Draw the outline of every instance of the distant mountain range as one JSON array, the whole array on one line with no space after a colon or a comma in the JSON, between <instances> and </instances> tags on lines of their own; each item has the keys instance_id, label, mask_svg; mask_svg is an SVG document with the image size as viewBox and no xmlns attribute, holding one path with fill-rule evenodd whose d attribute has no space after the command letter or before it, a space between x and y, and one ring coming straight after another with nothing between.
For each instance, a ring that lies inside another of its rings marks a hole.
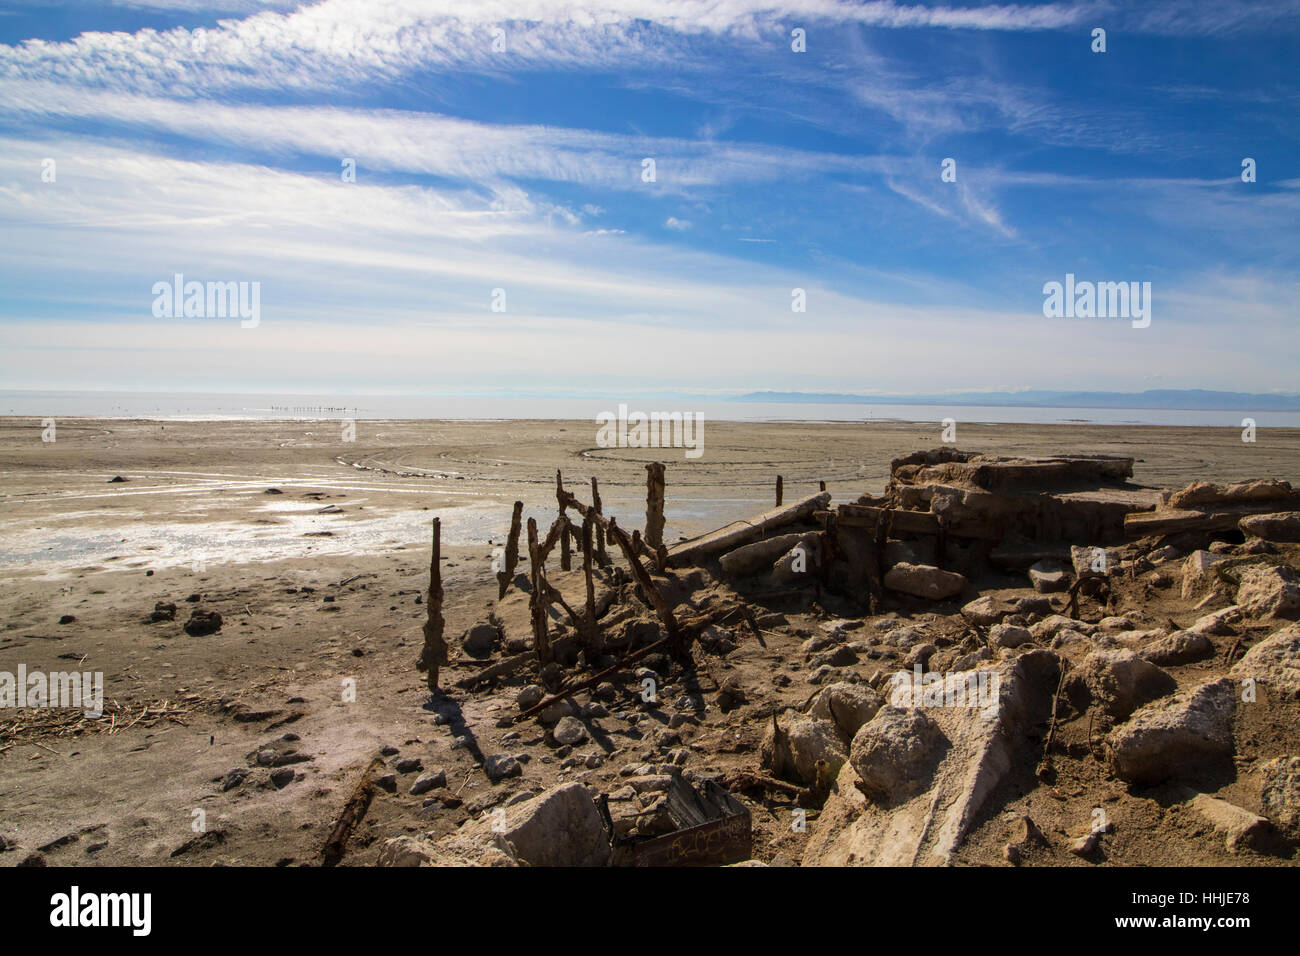
<instances>
[{"instance_id":1,"label":"distant mountain range","mask_svg":"<svg viewBox=\"0 0 1300 956\"><path fill-rule=\"evenodd\" d=\"M965 392L922 395L822 393L761 391L732 397L732 401L755 402L896 405L969 405L1007 407L1041 407L1267 411L1300 411L1300 394L1260 394L1193 389L1180 390L1166 389L1137 392L1071 391L1028 390L1019 392Z\"/></svg>"}]
</instances>

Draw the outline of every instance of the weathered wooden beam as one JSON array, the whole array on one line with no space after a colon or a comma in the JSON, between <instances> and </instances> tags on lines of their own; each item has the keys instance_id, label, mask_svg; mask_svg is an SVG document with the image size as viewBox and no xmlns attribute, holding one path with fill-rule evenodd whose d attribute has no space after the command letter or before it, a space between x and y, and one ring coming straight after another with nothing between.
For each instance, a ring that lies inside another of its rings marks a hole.
<instances>
[{"instance_id":1,"label":"weathered wooden beam","mask_svg":"<svg viewBox=\"0 0 1300 956\"><path fill-rule=\"evenodd\" d=\"M698 563L717 553L729 550L764 536L766 532L811 517L813 513L830 503L829 493L820 492L767 511L752 518L735 522L708 533L675 545L668 549L668 564L677 567Z\"/></svg>"},{"instance_id":2,"label":"weathered wooden beam","mask_svg":"<svg viewBox=\"0 0 1300 956\"><path fill-rule=\"evenodd\" d=\"M376 756L367 766L353 792L344 807L322 850L322 861L324 866L331 867L337 864L343 856L351 833L364 817L373 799L375 789L374 772L384 766L384 761Z\"/></svg>"},{"instance_id":3,"label":"weathered wooden beam","mask_svg":"<svg viewBox=\"0 0 1300 956\"><path fill-rule=\"evenodd\" d=\"M426 621L423 627L424 644L417 662L417 669L427 674L427 685L432 692L438 689L439 670L441 665L448 663L448 647L444 637L445 622L442 615L443 595L440 567L440 517L432 520L432 551L429 586L426 601Z\"/></svg>"},{"instance_id":4,"label":"weathered wooden beam","mask_svg":"<svg viewBox=\"0 0 1300 956\"><path fill-rule=\"evenodd\" d=\"M892 531L905 535L940 535L940 517L936 513L901 509L893 509L857 504L844 504L837 507L837 523L842 527L854 527L875 530L883 514L888 511L892 517ZM990 523L974 521L955 521L947 525L946 533L953 537L975 538L993 540L1000 540L1003 535L1002 531Z\"/></svg>"},{"instance_id":5,"label":"weathered wooden beam","mask_svg":"<svg viewBox=\"0 0 1300 956\"><path fill-rule=\"evenodd\" d=\"M646 521L644 538L650 549L657 549L663 542L665 490L665 466L659 462L651 462L646 465L647 477L647 496Z\"/></svg>"},{"instance_id":6,"label":"weathered wooden beam","mask_svg":"<svg viewBox=\"0 0 1300 956\"><path fill-rule=\"evenodd\" d=\"M775 497L775 507L781 507L783 503L783 476L779 475L776 476Z\"/></svg>"},{"instance_id":7,"label":"weathered wooden beam","mask_svg":"<svg viewBox=\"0 0 1300 956\"><path fill-rule=\"evenodd\" d=\"M472 689L479 684L500 677L508 676L534 657L534 651L525 651L521 653L492 664L482 670L475 673L456 682L456 686L463 689Z\"/></svg>"}]
</instances>

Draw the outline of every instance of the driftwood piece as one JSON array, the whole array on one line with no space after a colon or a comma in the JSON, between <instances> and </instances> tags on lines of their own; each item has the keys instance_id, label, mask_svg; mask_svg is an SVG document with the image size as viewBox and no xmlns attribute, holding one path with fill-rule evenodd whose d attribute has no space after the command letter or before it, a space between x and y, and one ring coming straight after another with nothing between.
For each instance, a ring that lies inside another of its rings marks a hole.
<instances>
[{"instance_id":1,"label":"driftwood piece","mask_svg":"<svg viewBox=\"0 0 1300 956\"><path fill-rule=\"evenodd\" d=\"M525 720L559 702L566 699L578 691L595 686L613 674L641 660L668 645L668 639L664 638L650 644L631 654L625 656L616 663L592 676L562 690L517 715L514 719L515 724Z\"/></svg>"},{"instance_id":2,"label":"driftwood piece","mask_svg":"<svg viewBox=\"0 0 1300 956\"><path fill-rule=\"evenodd\" d=\"M503 599L517 567L519 551L519 542L523 505L522 501L515 501L513 508L511 523L505 551L505 562L504 569L497 574L499 589L498 600Z\"/></svg>"},{"instance_id":3,"label":"driftwood piece","mask_svg":"<svg viewBox=\"0 0 1300 956\"><path fill-rule=\"evenodd\" d=\"M348 839L355 828L362 820L367 812L375 792L374 772L385 765L381 758L375 757L368 765L349 799L343 809L322 850L323 865L329 867L336 865L343 857Z\"/></svg>"},{"instance_id":4,"label":"driftwood piece","mask_svg":"<svg viewBox=\"0 0 1300 956\"><path fill-rule=\"evenodd\" d=\"M795 500L779 508L774 508L752 518L735 522L713 531L668 548L668 564L677 567L701 563L712 555L729 550L764 536L767 532L812 516L815 511L826 507L830 500L829 493L821 492Z\"/></svg>"},{"instance_id":5,"label":"driftwood piece","mask_svg":"<svg viewBox=\"0 0 1300 956\"><path fill-rule=\"evenodd\" d=\"M807 800L813 795L811 790L751 771L739 770L724 775L719 781L720 785L732 792L749 792L757 790L775 792L794 797L797 803Z\"/></svg>"},{"instance_id":6,"label":"driftwood piece","mask_svg":"<svg viewBox=\"0 0 1300 956\"><path fill-rule=\"evenodd\" d=\"M456 686L463 689L472 689L478 685L513 673L535 656L534 651L525 651L521 653L492 664L486 668L456 682Z\"/></svg>"},{"instance_id":7,"label":"driftwood piece","mask_svg":"<svg viewBox=\"0 0 1300 956\"><path fill-rule=\"evenodd\" d=\"M663 542L665 487L665 466L659 462L651 462L646 465L647 477L647 494L646 519L644 539L649 548L656 551Z\"/></svg>"},{"instance_id":8,"label":"driftwood piece","mask_svg":"<svg viewBox=\"0 0 1300 956\"><path fill-rule=\"evenodd\" d=\"M427 674L427 684L431 691L437 691L440 666L449 662L448 648L444 635L445 622L442 615L443 595L440 567L440 517L432 520L432 551L429 586L426 602L426 621L423 627L424 646L417 662L417 669Z\"/></svg>"}]
</instances>

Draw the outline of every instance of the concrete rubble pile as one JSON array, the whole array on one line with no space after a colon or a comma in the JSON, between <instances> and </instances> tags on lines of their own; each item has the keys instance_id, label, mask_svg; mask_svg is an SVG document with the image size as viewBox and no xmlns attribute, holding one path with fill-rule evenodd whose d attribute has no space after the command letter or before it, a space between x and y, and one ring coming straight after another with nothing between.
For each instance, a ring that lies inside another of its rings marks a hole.
<instances>
[{"instance_id":1,"label":"concrete rubble pile","mask_svg":"<svg viewBox=\"0 0 1300 956\"><path fill-rule=\"evenodd\" d=\"M1008 864L1104 860L1117 836L1115 819L1042 826L1021 808L1028 795L1070 778L1085 809L1096 801L1079 781L1111 780L1137 798L1150 793L1197 821L1231 853L1284 853L1300 838L1300 744L1294 733L1300 672L1300 494L1275 478L1164 491L1132 482L1134 459L1099 456L1004 458L942 448L895 460L884 492L834 506L826 488L783 502L754 517L672 545L663 542L664 466L648 466L646 531L628 533L602 511L596 481L587 504L556 482L559 514L546 538L528 521L527 573L518 573L521 505L516 505L497 604L488 618L466 631L460 649L475 671L455 681L456 693L504 695L511 705L496 724L535 735L576 779L512 801L440 838L403 836L386 842L379 861L389 864L628 865L752 862L760 810L806 814L797 847L775 857L804 865L944 865L971 861L1007 817L999 858ZM789 649L763 660L773 676L757 682L738 661L769 642ZM528 755L485 754L484 772L508 782ZM1243 726L1288 726L1292 734L1261 748L1243 743ZM609 744L610 722L627 721L638 747ZM545 566L558 547L560 570Z\"/></svg>"}]
</instances>

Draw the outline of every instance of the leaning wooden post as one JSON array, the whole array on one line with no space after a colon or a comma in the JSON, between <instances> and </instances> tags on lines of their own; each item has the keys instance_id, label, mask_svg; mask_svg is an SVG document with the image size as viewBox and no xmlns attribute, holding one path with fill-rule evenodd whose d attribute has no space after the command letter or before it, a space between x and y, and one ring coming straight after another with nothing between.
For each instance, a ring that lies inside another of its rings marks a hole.
<instances>
[{"instance_id":1,"label":"leaning wooden post","mask_svg":"<svg viewBox=\"0 0 1300 956\"><path fill-rule=\"evenodd\" d=\"M606 540L603 522L597 521L594 530L597 563L603 567L609 566L610 562L606 549ZM591 477L592 508L597 516L604 516L599 492L597 478Z\"/></svg>"},{"instance_id":2,"label":"leaning wooden post","mask_svg":"<svg viewBox=\"0 0 1300 956\"><path fill-rule=\"evenodd\" d=\"M536 520L530 517L527 522L528 544L531 575L530 613L536 653L541 664L545 665L551 662L552 656L547 629L546 611L547 607L546 585L542 567L541 550L539 546Z\"/></svg>"},{"instance_id":3,"label":"leaning wooden post","mask_svg":"<svg viewBox=\"0 0 1300 956\"><path fill-rule=\"evenodd\" d=\"M775 496L775 506L780 507L783 502L783 478L779 473L776 477Z\"/></svg>"},{"instance_id":4,"label":"leaning wooden post","mask_svg":"<svg viewBox=\"0 0 1300 956\"><path fill-rule=\"evenodd\" d=\"M640 561L634 548L633 542L625 532L617 526L615 518L608 519L608 532L610 537L621 550L635 580L663 623L669 643L675 657L683 661L687 659L681 640L681 634L676 620L668 603Z\"/></svg>"},{"instance_id":5,"label":"leaning wooden post","mask_svg":"<svg viewBox=\"0 0 1300 956\"><path fill-rule=\"evenodd\" d=\"M570 530L569 522L567 518L561 470L557 469L556 476L556 495L558 511L558 516L560 523L561 571L571 571L571 553Z\"/></svg>"},{"instance_id":6,"label":"leaning wooden post","mask_svg":"<svg viewBox=\"0 0 1300 956\"><path fill-rule=\"evenodd\" d=\"M822 479L819 483L819 489L822 493L826 491L826 482Z\"/></svg>"},{"instance_id":7,"label":"leaning wooden post","mask_svg":"<svg viewBox=\"0 0 1300 956\"><path fill-rule=\"evenodd\" d=\"M590 511L583 519L581 537L583 545L583 571L585 582L585 595L586 599L584 621L585 639L589 660L594 661L596 655L600 650L600 632L597 619L593 573L593 527L596 523Z\"/></svg>"},{"instance_id":8,"label":"leaning wooden post","mask_svg":"<svg viewBox=\"0 0 1300 956\"><path fill-rule=\"evenodd\" d=\"M647 476L647 490L646 523L644 539L651 550L657 549L662 543L662 535L664 524L664 500L665 490L664 465L658 461L646 464Z\"/></svg>"},{"instance_id":9,"label":"leaning wooden post","mask_svg":"<svg viewBox=\"0 0 1300 956\"><path fill-rule=\"evenodd\" d=\"M507 541L504 568L497 575L499 587L498 600L504 597L517 567L519 551L519 542L523 504L520 500L514 503L510 529Z\"/></svg>"},{"instance_id":10,"label":"leaning wooden post","mask_svg":"<svg viewBox=\"0 0 1300 956\"><path fill-rule=\"evenodd\" d=\"M443 593L440 569L440 517L432 520L432 552L429 587L426 602L427 618L423 627L424 645L417 663L417 669L427 673L427 683L431 691L438 690L439 669L442 664L448 663L448 648L444 636L444 620L442 615Z\"/></svg>"}]
</instances>

